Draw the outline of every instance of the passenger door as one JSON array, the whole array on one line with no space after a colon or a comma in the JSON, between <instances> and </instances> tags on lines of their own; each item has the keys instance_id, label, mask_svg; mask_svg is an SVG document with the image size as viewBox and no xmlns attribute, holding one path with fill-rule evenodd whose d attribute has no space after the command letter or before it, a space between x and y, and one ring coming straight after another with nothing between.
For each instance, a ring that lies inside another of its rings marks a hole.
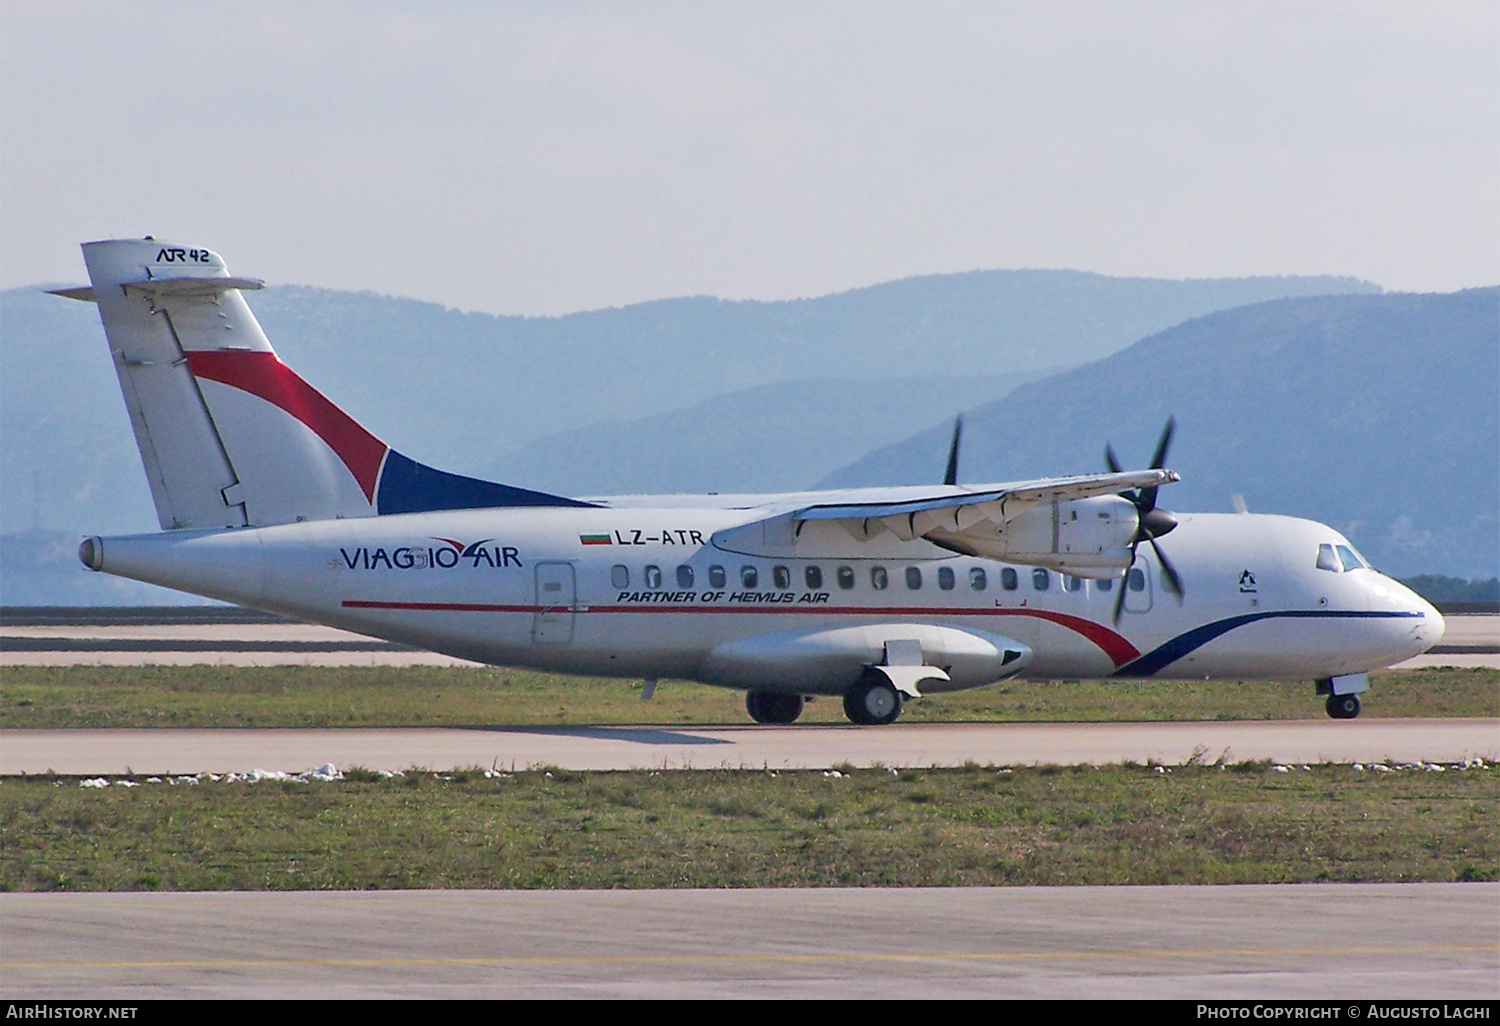
<instances>
[{"instance_id":1,"label":"passenger door","mask_svg":"<svg viewBox=\"0 0 1500 1026\"><path fill-rule=\"evenodd\" d=\"M535 566L536 609L532 631L533 642L537 644L565 644L570 642L573 632L576 601L576 570L571 562L538 562Z\"/></svg>"},{"instance_id":2,"label":"passenger door","mask_svg":"<svg viewBox=\"0 0 1500 1026\"><path fill-rule=\"evenodd\" d=\"M1150 563L1138 558L1120 585L1126 588L1123 610L1130 613L1145 613L1151 610L1153 602L1153 583Z\"/></svg>"}]
</instances>

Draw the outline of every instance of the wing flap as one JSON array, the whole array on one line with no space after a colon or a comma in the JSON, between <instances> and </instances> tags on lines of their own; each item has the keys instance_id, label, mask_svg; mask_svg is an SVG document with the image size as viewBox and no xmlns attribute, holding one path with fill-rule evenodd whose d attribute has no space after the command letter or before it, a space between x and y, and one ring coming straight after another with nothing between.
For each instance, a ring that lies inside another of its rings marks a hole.
<instances>
[{"instance_id":1,"label":"wing flap","mask_svg":"<svg viewBox=\"0 0 1500 1026\"><path fill-rule=\"evenodd\" d=\"M906 540L938 529L962 532L986 521L1001 523L1027 507L1046 502L1087 498L1135 489L1161 486L1178 481L1180 476L1169 470L1155 469L1019 482L972 493L948 486L943 493L927 498L894 502L836 503L810 505L792 513L793 522L825 520L877 522ZM859 528L870 536L869 528Z\"/></svg>"}]
</instances>

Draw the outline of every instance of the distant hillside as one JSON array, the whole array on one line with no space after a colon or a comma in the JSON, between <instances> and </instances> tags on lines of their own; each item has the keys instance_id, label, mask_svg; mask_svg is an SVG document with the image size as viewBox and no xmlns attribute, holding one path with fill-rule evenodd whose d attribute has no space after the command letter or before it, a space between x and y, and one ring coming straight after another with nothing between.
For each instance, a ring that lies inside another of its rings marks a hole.
<instances>
[{"instance_id":1,"label":"distant hillside","mask_svg":"<svg viewBox=\"0 0 1500 1026\"><path fill-rule=\"evenodd\" d=\"M1003 396L1017 385L1046 375L1037 373L963 378L919 378L898 382L847 381L822 379L776 383L713 397L689 408L616 424L596 425L546 437L496 459L485 469L487 475L570 495L786 491L810 487L817 479L875 447L891 443L972 406ZM927 468L930 480L941 478L943 463Z\"/></svg>"},{"instance_id":2,"label":"distant hillside","mask_svg":"<svg viewBox=\"0 0 1500 1026\"><path fill-rule=\"evenodd\" d=\"M673 299L552 318L492 317L412 301L303 288L271 289L248 297L281 355L350 411L418 458L475 473L496 456L551 434L605 422L633 420L693 406L709 397L780 381L816 379L904 380L915 377L1004 375L1076 365L1114 352L1146 335L1208 312L1286 296L1379 292L1379 287L1353 279L1328 277L1177 281L1119 278L1069 271L986 271L907 279L815 299L780 302L734 302L705 297Z\"/></svg>"},{"instance_id":3,"label":"distant hillside","mask_svg":"<svg viewBox=\"0 0 1500 1026\"><path fill-rule=\"evenodd\" d=\"M1106 359L1018 389L1005 399L971 411L966 427L962 480L990 481L1100 469L1105 441L1112 441L1126 465L1144 465L1167 415L1176 414L1179 427L1169 463L1184 479L1161 494L1164 506L1186 510L1230 510L1232 493L1243 494L1251 510L1308 516L1340 528L1380 567L1402 575L1436 573L1488 579L1500 569L1500 287L1440 295L1349 296L1275 301L1209 315L1152 336ZM947 444L947 426L939 425L829 475L822 483L831 486L928 481Z\"/></svg>"}]
</instances>

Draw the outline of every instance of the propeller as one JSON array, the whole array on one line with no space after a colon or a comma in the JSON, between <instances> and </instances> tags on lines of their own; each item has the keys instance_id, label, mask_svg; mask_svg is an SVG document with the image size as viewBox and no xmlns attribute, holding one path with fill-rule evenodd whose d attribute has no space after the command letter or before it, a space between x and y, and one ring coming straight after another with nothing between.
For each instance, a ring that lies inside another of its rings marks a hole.
<instances>
[{"instance_id":1,"label":"propeller","mask_svg":"<svg viewBox=\"0 0 1500 1026\"><path fill-rule=\"evenodd\" d=\"M1138 545L1144 541L1150 544L1160 564L1167 589L1182 601L1184 590L1181 578L1158 544L1157 539L1177 527L1177 519L1166 510L1156 508L1158 486L1150 486L1135 492L1122 493L1122 497L1134 503L1138 516L1138 529L1131 543L1131 565L1133 566ZM1175 428L1175 418L1169 417L1154 452L1150 469L1162 469ZM1129 583L1129 570L1120 582L1120 591L1114 607L1114 622L1118 624ZM1110 472L1121 473L1122 468L1111 446L1106 444L1105 461Z\"/></svg>"},{"instance_id":2,"label":"propeller","mask_svg":"<svg viewBox=\"0 0 1500 1026\"><path fill-rule=\"evenodd\" d=\"M956 485L960 445L963 423L963 417L960 413L956 418L943 484L948 485Z\"/></svg>"}]
</instances>

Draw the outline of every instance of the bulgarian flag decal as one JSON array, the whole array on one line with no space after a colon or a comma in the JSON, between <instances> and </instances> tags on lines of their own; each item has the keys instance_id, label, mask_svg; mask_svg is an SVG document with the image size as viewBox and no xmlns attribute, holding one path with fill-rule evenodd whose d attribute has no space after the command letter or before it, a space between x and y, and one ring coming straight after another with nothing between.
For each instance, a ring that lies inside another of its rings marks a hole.
<instances>
[{"instance_id":1,"label":"bulgarian flag decal","mask_svg":"<svg viewBox=\"0 0 1500 1026\"><path fill-rule=\"evenodd\" d=\"M581 544L586 546L595 545L612 545L611 535L606 534L582 534L579 536Z\"/></svg>"}]
</instances>

